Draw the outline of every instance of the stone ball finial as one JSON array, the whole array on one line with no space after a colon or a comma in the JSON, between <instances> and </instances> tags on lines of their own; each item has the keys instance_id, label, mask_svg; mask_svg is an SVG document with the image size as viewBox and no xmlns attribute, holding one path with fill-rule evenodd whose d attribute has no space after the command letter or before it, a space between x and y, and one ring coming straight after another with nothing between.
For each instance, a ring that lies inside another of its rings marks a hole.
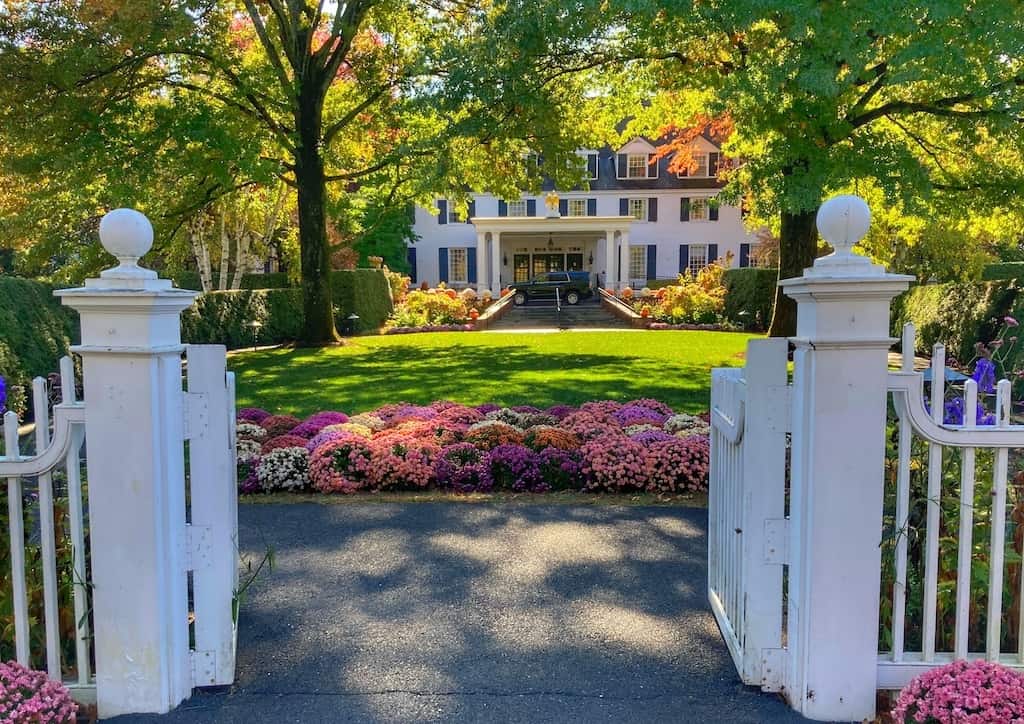
<instances>
[{"instance_id":1,"label":"stone ball finial","mask_svg":"<svg viewBox=\"0 0 1024 724\"><path fill-rule=\"evenodd\" d=\"M99 233L102 246L125 266L131 266L152 248L154 234L153 228L147 217L140 212L129 208L120 208L111 211L104 215L99 226Z\"/></svg>"},{"instance_id":2,"label":"stone ball finial","mask_svg":"<svg viewBox=\"0 0 1024 724\"><path fill-rule=\"evenodd\" d=\"M870 210L864 199L855 195L837 195L822 204L817 214L816 223L820 234L835 250L836 256L848 256L852 254L852 249L867 233L871 220Z\"/></svg>"}]
</instances>

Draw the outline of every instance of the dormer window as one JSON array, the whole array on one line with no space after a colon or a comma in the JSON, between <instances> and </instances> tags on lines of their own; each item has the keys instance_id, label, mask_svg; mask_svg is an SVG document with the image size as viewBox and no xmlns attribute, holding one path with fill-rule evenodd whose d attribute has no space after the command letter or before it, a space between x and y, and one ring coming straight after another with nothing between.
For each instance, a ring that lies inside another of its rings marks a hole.
<instances>
[{"instance_id":1,"label":"dormer window","mask_svg":"<svg viewBox=\"0 0 1024 724\"><path fill-rule=\"evenodd\" d=\"M718 174L718 168L721 156L720 152L692 152L692 165L688 168L681 169L676 175L680 178L690 177L701 178L715 178Z\"/></svg>"},{"instance_id":2,"label":"dormer window","mask_svg":"<svg viewBox=\"0 0 1024 724\"><path fill-rule=\"evenodd\" d=\"M627 165L627 178L646 178L647 174L647 154L629 154Z\"/></svg>"}]
</instances>

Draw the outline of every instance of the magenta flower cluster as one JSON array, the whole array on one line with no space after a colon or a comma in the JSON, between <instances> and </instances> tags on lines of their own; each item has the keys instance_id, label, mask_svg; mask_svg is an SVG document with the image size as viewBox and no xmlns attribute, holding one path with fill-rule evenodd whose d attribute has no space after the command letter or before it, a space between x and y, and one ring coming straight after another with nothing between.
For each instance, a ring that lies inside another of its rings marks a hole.
<instances>
[{"instance_id":1,"label":"magenta flower cluster","mask_svg":"<svg viewBox=\"0 0 1024 724\"><path fill-rule=\"evenodd\" d=\"M543 492L551 489L675 493L706 490L708 473L709 450L706 419L674 414L670 407L657 400L645 399L624 403L608 400L588 402L577 408L561 405L544 410L531 406L501 407L491 404L471 407L444 400L425 405L394 403L352 417L337 411L319 412L304 420L251 408L239 411L239 490L245 493L312 488L323 493L351 493L359 490L422 489L432 486L463 492L503 489L521 492ZM295 470L308 457L308 480L297 482ZM273 456L273 465L260 464L267 456Z\"/></svg>"},{"instance_id":2,"label":"magenta flower cluster","mask_svg":"<svg viewBox=\"0 0 1024 724\"><path fill-rule=\"evenodd\" d=\"M75 724L77 715L77 707L65 686L48 678L46 673L27 668L14 661L0 664L0 721L16 724Z\"/></svg>"},{"instance_id":3,"label":"magenta flower cluster","mask_svg":"<svg viewBox=\"0 0 1024 724\"><path fill-rule=\"evenodd\" d=\"M1005 724L1024 722L1024 675L998 664L981 660L970 662L960 660L931 670L913 679L901 692L892 713L893 719L900 724L923 722L939 724Z\"/></svg>"}]
</instances>

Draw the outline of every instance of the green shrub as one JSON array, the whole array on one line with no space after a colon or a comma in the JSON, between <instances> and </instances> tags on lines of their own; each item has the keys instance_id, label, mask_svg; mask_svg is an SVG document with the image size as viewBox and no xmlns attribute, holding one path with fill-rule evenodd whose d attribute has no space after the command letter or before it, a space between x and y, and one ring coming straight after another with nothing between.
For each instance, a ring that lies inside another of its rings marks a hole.
<instances>
[{"instance_id":1,"label":"green shrub","mask_svg":"<svg viewBox=\"0 0 1024 724\"><path fill-rule=\"evenodd\" d=\"M255 273L243 275L240 286L241 289L273 289L286 288L290 286L287 273L282 272L273 273ZM176 285L180 288L201 291L201 283L199 273L190 271L176 273L172 277ZM214 280L218 279L215 274Z\"/></svg>"},{"instance_id":2,"label":"green shrub","mask_svg":"<svg viewBox=\"0 0 1024 724\"><path fill-rule=\"evenodd\" d=\"M765 329L771 319L778 274L778 269L746 267L728 269L723 277L726 290L724 316L728 320L748 328Z\"/></svg>"},{"instance_id":3,"label":"green shrub","mask_svg":"<svg viewBox=\"0 0 1024 724\"><path fill-rule=\"evenodd\" d=\"M7 407L20 414L24 412L32 378L57 371L60 358L68 352L69 346L78 340L79 329L77 312L61 304L53 295L53 287L42 282L16 277L0 276L0 375L7 381L8 393Z\"/></svg>"},{"instance_id":4,"label":"green shrub","mask_svg":"<svg viewBox=\"0 0 1024 724\"><path fill-rule=\"evenodd\" d=\"M904 323L913 322L917 331L916 352L929 354L934 344L940 342L946 345L948 355L966 365L974 356L974 347L977 342L987 342L995 338L1005 316L1018 314L1024 311L1018 285L1013 281L953 283L917 286L900 295L893 303L891 334L898 337Z\"/></svg>"},{"instance_id":5,"label":"green shrub","mask_svg":"<svg viewBox=\"0 0 1024 724\"><path fill-rule=\"evenodd\" d=\"M384 272L378 269L356 269L333 272L331 280L333 301L339 330L344 329L343 321L353 312L359 316L358 331L375 331L383 326L393 310L390 284Z\"/></svg>"},{"instance_id":6,"label":"green shrub","mask_svg":"<svg viewBox=\"0 0 1024 724\"><path fill-rule=\"evenodd\" d=\"M271 289L212 292L198 296L195 305L182 314L182 338L185 342L199 344L209 343L224 344L229 348L245 347L253 343L252 321L261 325L257 330L257 342L262 345L283 343L296 340L301 332L303 319L301 292L297 289Z\"/></svg>"},{"instance_id":7,"label":"green shrub","mask_svg":"<svg viewBox=\"0 0 1024 724\"><path fill-rule=\"evenodd\" d=\"M982 272L982 280L990 281L993 280L1024 280L1024 262L1003 262L987 265Z\"/></svg>"}]
</instances>

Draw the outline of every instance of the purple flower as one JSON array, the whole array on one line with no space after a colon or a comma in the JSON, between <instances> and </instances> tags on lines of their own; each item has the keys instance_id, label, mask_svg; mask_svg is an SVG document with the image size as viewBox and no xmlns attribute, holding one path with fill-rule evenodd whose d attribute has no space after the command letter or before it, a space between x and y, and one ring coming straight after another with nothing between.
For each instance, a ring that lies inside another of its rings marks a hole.
<instances>
[{"instance_id":1,"label":"purple flower","mask_svg":"<svg viewBox=\"0 0 1024 724\"><path fill-rule=\"evenodd\" d=\"M306 449L311 452L324 443L342 437L350 433L340 430L329 430L325 431L321 431L310 439L306 444Z\"/></svg>"},{"instance_id":2,"label":"purple flower","mask_svg":"<svg viewBox=\"0 0 1024 724\"><path fill-rule=\"evenodd\" d=\"M614 418L623 427L639 424L651 424L657 426L663 425L668 416L663 413L643 405L629 404L612 413Z\"/></svg>"},{"instance_id":3,"label":"purple flower","mask_svg":"<svg viewBox=\"0 0 1024 724\"><path fill-rule=\"evenodd\" d=\"M443 448L435 464L435 473L440 487L447 487L459 492L489 491L494 485L482 451L470 443L457 443Z\"/></svg>"},{"instance_id":4,"label":"purple flower","mask_svg":"<svg viewBox=\"0 0 1024 724\"><path fill-rule=\"evenodd\" d=\"M673 435L661 430L653 429L649 429L630 435L631 439L644 445L647 446L657 442L663 442L675 439Z\"/></svg>"},{"instance_id":5,"label":"purple flower","mask_svg":"<svg viewBox=\"0 0 1024 724\"><path fill-rule=\"evenodd\" d=\"M491 403L486 403L477 406L476 408L478 412L485 415L490 412L495 411L501 409L499 405Z\"/></svg>"},{"instance_id":6,"label":"purple flower","mask_svg":"<svg viewBox=\"0 0 1024 724\"><path fill-rule=\"evenodd\" d=\"M271 415L265 410L258 408L241 408L237 413L237 419L240 420L252 422L258 424Z\"/></svg>"},{"instance_id":7,"label":"purple flower","mask_svg":"<svg viewBox=\"0 0 1024 724\"><path fill-rule=\"evenodd\" d=\"M538 455L538 465L543 480L554 489L581 489L584 483L583 476L583 469L580 452L573 450L565 450L553 447L546 447Z\"/></svg>"},{"instance_id":8,"label":"purple flower","mask_svg":"<svg viewBox=\"0 0 1024 724\"><path fill-rule=\"evenodd\" d=\"M971 376L977 383L980 391L984 393L992 393L995 389L995 364L988 358L982 357L977 360L973 374Z\"/></svg>"},{"instance_id":9,"label":"purple flower","mask_svg":"<svg viewBox=\"0 0 1024 724\"><path fill-rule=\"evenodd\" d=\"M574 408L567 405L554 405L546 410L547 414L552 416L559 420L563 419L576 410Z\"/></svg>"},{"instance_id":10,"label":"purple flower","mask_svg":"<svg viewBox=\"0 0 1024 724\"><path fill-rule=\"evenodd\" d=\"M486 461L494 486L498 488L510 488L515 491L543 492L551 488L544 481L541 475L538 456L528 447L517 444L504 444L494 448L487 454Z\"/></svg>"},{"instance_id":11,"label":"purple flower","mask_svg":"<svg viewBox=\"0 0 1024 724\"><path fill-rule=\"evenodd\" d=\"M7 399L6 382L4 377L0 375L0 416L6 412L6 403Z\"/></svg>"},{"instance_id":12,"label":"purple flower","mask_svg":"<svg viewBox=\"0 0 1024 724\"><path fill-rule=\"evenodd\" d=\"M963 397L955 397L944 404L944 424L951 425L960 426L964 424L965 416L965 403ZM976 405L976 424L983 426L995 424L995 415L986 411L980 402Z\"/></svg>"},{"instance_id":13,"label":"purple flower","mask_svg":"<svg viewBox=\"0 0 1024 724\"><path fill-rule=\"evenodd\" d=\"M1005 316L1003 320L1006 325L1010 327L1015 327L1019 326L1019 322L1015 318L1011 316Z\"/></svg>"},{"instance_id":14,"label":"purple flower","mask_svg":"<svg viewBox=\"0 0 1024 724\"><path fill-rule=\"evenodd\" d=\"M341 424L348 422L348 416L341 412L327 411L323 411L314 414L292 430L291 434L309 439L320 433L322 429L330 425Z\"/></svg>"}]
</instances>

